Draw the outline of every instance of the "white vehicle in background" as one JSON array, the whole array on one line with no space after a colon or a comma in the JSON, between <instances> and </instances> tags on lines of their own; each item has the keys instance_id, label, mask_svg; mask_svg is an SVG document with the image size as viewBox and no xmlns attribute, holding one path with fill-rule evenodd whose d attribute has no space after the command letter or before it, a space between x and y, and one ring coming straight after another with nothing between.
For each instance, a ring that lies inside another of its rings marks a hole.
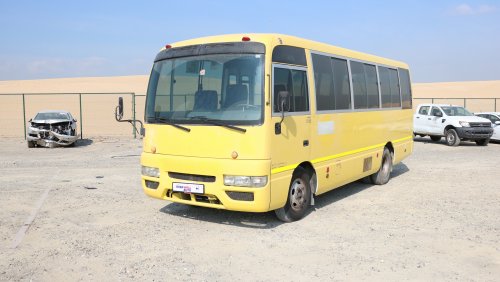
<instances>
[{"instance_id":1,"label":"white vehicle in background","mask_svg":"<svg viewBox=\"0 0 500 282\"><path fill-rule=\"evenodd\" d=\"M46 147L67 146L74 146L78 137L76 133L76 124L77 122L73 117L69 111L41 111L36 114L34 118L29 120L27 131L27 144L30 149L36 146Z\"/></svg>"},{"instance_id":2,"label":"white vehicle in background","mask_svg":"<svg viewBox=\"0 0 500 282\"><path fill-rule=\"evenodd\" d=\"M500 141L500 112L483 112L479 113L475 113L475 115L480 117L485 118L491 121L493 128L493 134L491 138L491 140Z\"/></svg>"},{"instance_id":3,"label":"white vehicle in background","mask_svg":"<svg viewBox=\"0 0 500 282\"><path fill-rule=\"evenodd\" d=\"M438 104L420 104L414 116L414 134L422 137L429 136L435 142L439 141L442 137L446 137L446 144L450 146L458 146L461 140L468 140L475 141L477 145L485 146L489 143L493 130L490 120L480 117L474 115L461 106Z\"/></svg>"}]
</instances>

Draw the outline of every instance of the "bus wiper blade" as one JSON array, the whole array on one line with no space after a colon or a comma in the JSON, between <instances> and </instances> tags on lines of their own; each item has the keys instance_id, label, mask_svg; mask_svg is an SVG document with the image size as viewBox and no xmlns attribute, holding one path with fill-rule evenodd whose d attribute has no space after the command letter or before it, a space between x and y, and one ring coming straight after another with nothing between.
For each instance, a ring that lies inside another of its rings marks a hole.
<instances>
[{"instance_id":1,"label":"bus wiper blade","mask_svg":"<svg viewBox=\"0 0 500 282\"><path fill-rule=\"evenodd\" d=\"M245 133L246 131L246 129L231 125L229 125L219 121L220 120L211 119L204 116L192 116L194 117L190 117L190 119L195 120L199 120L210 124L224 127L235 130Z\"/></svg>"},{"instance_id":2,"label":"bus wiper blade","mask_svg":"<svg viewBox=\"0 0 500 282\"><path fill-rule=\"evenodd\" d=\"M179 129L183 130L190 133L191 129L177 124L170 121L164 118L158 117L151 117L147 120L152 120L153 122L158 121L164 124L167 124L175 127Z\"/></svg>"}]
</instances>

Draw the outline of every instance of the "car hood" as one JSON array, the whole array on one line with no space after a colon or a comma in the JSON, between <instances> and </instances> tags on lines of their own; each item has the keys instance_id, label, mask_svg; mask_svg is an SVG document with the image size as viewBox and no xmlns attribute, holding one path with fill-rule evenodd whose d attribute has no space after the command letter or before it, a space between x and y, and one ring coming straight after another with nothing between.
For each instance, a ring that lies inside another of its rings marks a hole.
<instances>
[{"instance_id":1,"label":"car hood","mask_svg":"<svg viewBox=\"0 0 500 282\"><path fill-rule=\"evenodd\" d=\"M66 119L50 119L46 120L33 120L30 122L39 123L43 123L50 124L64 122L69 122L72 120Z\"/></svg>"},{"instance_id":2,"label":"car hood","mask_svg":"<svg viewBox=\"0 0 500 282\"><path fill-rule=\"evenodd\" d=\"M491 124L490 120L476 116L449 116L445 117L448 118L460 121L473 122L490 122Z\"/></svg>"}]
</instances>

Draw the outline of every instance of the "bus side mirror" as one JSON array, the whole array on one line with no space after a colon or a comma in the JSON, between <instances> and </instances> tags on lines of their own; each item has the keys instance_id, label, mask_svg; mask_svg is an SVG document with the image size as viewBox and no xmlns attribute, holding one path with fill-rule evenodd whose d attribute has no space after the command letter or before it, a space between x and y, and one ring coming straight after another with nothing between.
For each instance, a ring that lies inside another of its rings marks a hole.
<instances>
[{"instance_id":1,"label":"bus side mirror","mask_svg":"<svg viewBox=\"0 0 500 282\"><path fill-rule=\"evenodd\" d=\"M281 125L284 119L285 107L286 106L288 105L289 107L289 103L287 103L289 98L289 92L287 91L281 91L278 93L279 99L279 107L281 114L281 120L275 124L275 133L276 135L281 134Z\"/></svg>"},{"instance_id":2,"label":"bus side mirror","mask_svg":"<svg viewBox=\"0 0 500 282\"><path fill-rule=\"evenodd\" d=\"M120 97L118 99L118 105L116 109L115 110L115 118L118 122L119 121L123 118L123 99L124 98Z\"/></svg>"}]
</instances>

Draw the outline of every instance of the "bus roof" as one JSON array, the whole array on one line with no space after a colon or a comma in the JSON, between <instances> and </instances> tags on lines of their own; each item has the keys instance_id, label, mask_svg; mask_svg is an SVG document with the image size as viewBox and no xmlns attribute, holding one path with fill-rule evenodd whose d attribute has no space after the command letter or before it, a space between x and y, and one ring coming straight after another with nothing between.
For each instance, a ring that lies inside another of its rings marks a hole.
<instances>
[{"instance_id":1,"label":"bus roof","mask_svg":"<svg viewBox=\"0 0 500 282\"><path fill-rule=\"evenodd\" d=\"M360 52L323 43L292 36L280 34L265 34L252 33L248 34L235 34L221 35L197 38L168 44L172 46L172 48L193 45L213 43L232 42L241 42L243 37L249 37L252 42L259 42L265 44L268 52L278 45L285 45L299 47L313 51L328 54L333 56L337 56L371 62L391 66L404 68L408 69L408 65L402 62L369 54ZM165 50L164 46L161 50Z\"/></svg>"}]
</instances>

